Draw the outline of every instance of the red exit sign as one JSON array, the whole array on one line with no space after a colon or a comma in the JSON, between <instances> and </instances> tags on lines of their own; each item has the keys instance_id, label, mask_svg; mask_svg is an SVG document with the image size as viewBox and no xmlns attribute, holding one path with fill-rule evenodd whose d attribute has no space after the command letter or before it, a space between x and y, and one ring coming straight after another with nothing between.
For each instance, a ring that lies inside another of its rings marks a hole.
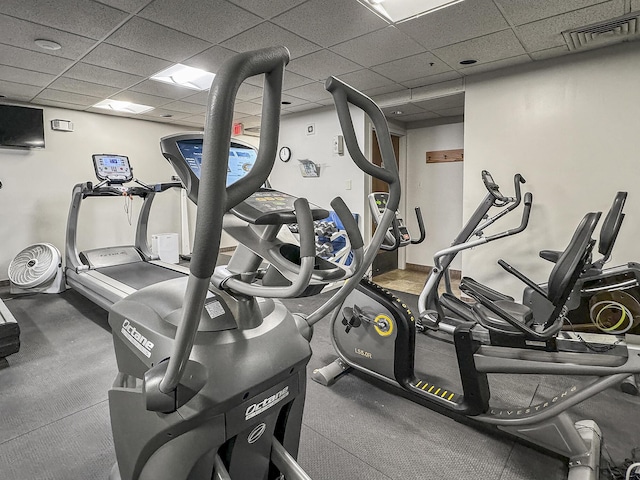
<instances>
[{"instance_id":1,"label":"red exit sign","mask_svg":"<svg viewBox=\"0 0 640 480\"><path fill-rule=\"evenodd\" d=\"M234 136L238 136L243 134L243 124L241 123L234 123L233 126L232 133Z\"/></svg>"}]
</instances>

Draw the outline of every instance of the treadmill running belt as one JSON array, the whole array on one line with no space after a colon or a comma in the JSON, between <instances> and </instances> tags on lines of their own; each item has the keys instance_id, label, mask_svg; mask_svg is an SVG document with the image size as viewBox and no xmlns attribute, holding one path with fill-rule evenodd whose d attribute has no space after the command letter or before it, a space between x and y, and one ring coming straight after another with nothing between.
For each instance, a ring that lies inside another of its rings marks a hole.
<instances>
[{"instance_id":1,"label":"treadmill running belt","mask_svg":"<svg viewBox=\"0 0 640 480\"><path fill-rule=\"evenodd\" d=\"M128 286L137 290L167 280L184 277L182 273L150 263L141 261L127 264L104 267L94 270Z\"/></svg>"}]
</instances>

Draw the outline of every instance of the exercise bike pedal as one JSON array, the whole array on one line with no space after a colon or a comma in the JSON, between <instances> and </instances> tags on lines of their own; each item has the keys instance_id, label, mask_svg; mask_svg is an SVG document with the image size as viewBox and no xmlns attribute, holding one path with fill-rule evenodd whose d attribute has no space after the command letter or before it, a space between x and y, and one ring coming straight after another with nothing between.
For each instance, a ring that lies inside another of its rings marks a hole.
<instances>
[{"instance_id":1,"label":"exercise bike pedal","mask_svg":"<svg viewBox=\"0 0 640 480\"><path fill-rule=\"evenodd\" d=\"M321 368L313 370L311 377L314 381L324 386L330 386L334 384L337 378L351 368L351 367L339 357L335 361Z\"/></svg>"}]
</instances>

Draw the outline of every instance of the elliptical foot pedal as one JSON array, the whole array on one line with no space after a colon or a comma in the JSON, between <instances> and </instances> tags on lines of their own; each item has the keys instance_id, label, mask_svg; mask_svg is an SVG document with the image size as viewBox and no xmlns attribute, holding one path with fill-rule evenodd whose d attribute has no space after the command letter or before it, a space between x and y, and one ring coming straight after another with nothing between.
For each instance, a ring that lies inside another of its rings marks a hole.
<instances>
[{"instance_id":1,"label":"elliptical foot pedal","mask_svg":"<svg viewBox=\"0 0 640 480\"><path fill-rule=\"evenodd\" d=\"M416 328L418 332L422 333L426 333L427 330L431 330L438 331L439 322L439 318L437 312L433 310L427 310L421 314L416 324Z\"/></svg>"},{"instance_id":2,"label":"elliptical foot pedal","mask_svg":"<svg viewBox=\"0 0 640 480\"><path fill-rule=\"evenodd\" d=\"M624 393L634 396L638 396L640 392L636 376L631 375L625 379L620 385L620 390Z\"/></svg>"},{"instance_id":3,"label":"elliptical foot pedal","mask_svg":"<svg viewBox=\"0 0 640 480\"><path fill-rule=\"evenodd\" d=\"M315 382L325 386L330 386L334 384L337 378L351 368L351 367L339 357L335 361L321 368L313 370L311 377Z\"/></svg>"}]
</instances>

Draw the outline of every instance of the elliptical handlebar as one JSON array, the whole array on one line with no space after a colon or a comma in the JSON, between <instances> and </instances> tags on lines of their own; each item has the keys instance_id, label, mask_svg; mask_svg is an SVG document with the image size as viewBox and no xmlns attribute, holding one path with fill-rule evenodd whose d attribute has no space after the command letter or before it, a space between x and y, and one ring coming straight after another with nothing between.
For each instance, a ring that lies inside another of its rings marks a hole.
<instances>
[{"instance_id":1,"label":"elliptical handlebar","mask_svg":"<svg viewBox=\"0 0 640 480\"><path fill-rule=\"evenodd\" d=\"M355 267L353 273L343 286L332 298L306 318L306 322L311 326L316 323L341 303L357 285L373 261L384 240L386 232L394 219L400 200L401 188L396 159L386 118L378 106L368 97L335 77L331 76L326 80L325 87L332 95L349 154L358 167L366 173L385 182L389 185L389 198L375 233L362 256L362 249L354 249L354 257L359 260L359 265ZM371 120L375 128L382 160L382 167L377 166L367 160L358 144L349 107L349 103L361 109Z\"/></svg>"},{"instance_id":2,"label":"elliptical handlebar","mask_svg":"<svg viewBox=\"0 0 640 480\"><path fill-rule=\"evenodd\" d=\"M176 388L180 382L190 355L219 249L224 213L247 198L265 182L275 162L278 140L282 84L285 66L289 61L289 51L284 47L273 47L236 55L226 62L217 73L210 90L205 123L201 171L201 181L198 195L199 205L196 222L196 232L182 317L176 333L172 353L166 366L161 363L150 369L144 377L153 376L155 368L160 367L156 372L153 391L145 390L148 404L175 403ZM226 175L233 118L233 109L238 89L245 79L263 73L265 77L260 135L260 149L253 167L246 176L230 186L226 188Z\"/></svg>"},{"instance_id":3,"label":"elliptical handlebar","mask_svg":"<svg viewBox=\"0 0 640 480\"><path fill-rule=\"evenodd\" d=\"M294 203L295 212L299 230L300 244L300 256L301 260L300 269L291 285L286 287L256 286L233 277L226 277L219 286L227 288L244 295L279 298L294 297L300 295L309 284L314 270L316 250L315 245L315 236L313 218L309 204L307 200L303 198L298 198Z\"/></svg>"},{"instance_id":4,"label":"elliptical handlebar","mask_svg":"<svg viewBox=\"0 0 640 480\"><path fill-rule=\"evenodd\" d=\"M380 250L391 251L397 250L400 246L401 241L400 237L400 233L398 224L398 220L395 215L391 223L391 227L393 232L392 235L394 239L394 243L392 245L380 244Z\"/></svg>"},{"instance_id":5,"label":"elliptical handlebar","mask_svg":"<svg viewBox=\"0 0 640 480\"><path fill-rule=\"evenodd\" d=\"M421 213L421 208L419 207L415 207L415 211L416 217L418 224L420 235L419 239L415 240L411 240L410 244L419 244L423 242L425 240L426 236L426 229L425 229L423 217Z\"/></svg>"}]
</instances>

